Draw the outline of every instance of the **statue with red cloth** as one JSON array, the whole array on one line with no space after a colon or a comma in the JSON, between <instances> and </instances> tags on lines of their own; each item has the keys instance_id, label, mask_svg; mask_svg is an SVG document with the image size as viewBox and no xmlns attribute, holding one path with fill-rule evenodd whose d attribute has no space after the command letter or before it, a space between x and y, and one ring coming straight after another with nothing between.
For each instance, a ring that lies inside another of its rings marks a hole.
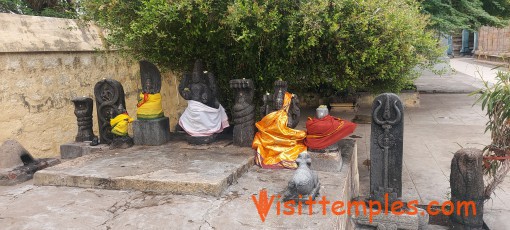
<instances>
[{"instance_id":1,"label":"statue with red cloth","mask_svg":"<svg viewBox=\"0 0 510 230\"><path fill-rule=\"evenodd\" d=\"M306 123L307 135L304 141L305 145L308 147L309 151L316 152L327 152L338 151L338 147L337 142L352 133L356 129L356 124L339 118L334 117L330 115L326 106L322 105L316 109L317 114L317 118L308 118L308 121Z\"/></svg>"}]
</instances>

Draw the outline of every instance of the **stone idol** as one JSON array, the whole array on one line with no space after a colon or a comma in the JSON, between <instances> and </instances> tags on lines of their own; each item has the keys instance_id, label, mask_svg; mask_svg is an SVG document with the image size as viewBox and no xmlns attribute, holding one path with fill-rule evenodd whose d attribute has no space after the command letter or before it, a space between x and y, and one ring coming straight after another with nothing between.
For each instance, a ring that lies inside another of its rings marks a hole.
<instances>
[{"instance_id":1,"label":"stone idol","mask_svg":"<svg viewBox=\"0 0 510 230\"><path fill-rule=\"evenodd\" d=\"M103 144L108 144L112 143L114 135L111 132L112 128L110 124L110 120L114 118L120 105L124 108L126 108L124 91L121 83L115 80L111 79L105 79L96 83L94 88L94 92L96 103L99 129L100 143Z\"/></svg>"},{"instance_id":2,"label":"stone idol","mask_svg":"<svg viewBox=\"0 0 510 230\"><path fill-rule=\"evenodd\" d=\"M255 132L255 106L253 102L254 92L254 85L252 79L235 79L230 81L230 87L234 89L235 99L235 103L233 109L233 119L234 123L233 136L233 144L237 146L251 147L253 140Z\"/></svg>"},{"instance_id":3,"label":"stone idol","mask_svg":"<svg viewBox=\"0 0 510 230\"><path fill-rule=\"evenodd\" d=\"M92 117L93 107L93 100L88 97L77 97L72 99L75 108L74 113L77 118L78 132L75 139L76 142L92 141L95 136L92 129L93 125Z\"/></svg>"},{"instance_id":4,"label":"stone idol","mask_svg":"<svg viewBox=\"0 0 510 230\"><path fill-rule=\"evenodd\" d=\"M340 172L342 165L342 158L338 143L342 139L352 133L356 129L356 124L330 115L327 106L321 105L316 110L316 118L308 118L306 123L307 135L304 141L305 145L308 147L308 151L311 156L314 163L313 167L315 170L335 172Z\"/></svg>"},{"instance_id":5,"label":"stone idol","mask_svg":"<svg viewBox=\"0 0 510 230\"><path fill-rule=\"evenodd\" d=\"M112 143L111 141L110 147L111 149L120 148L128 148L133 146L134 142L132 138L128 135L128 124L134 121L128 114L128 113L121 103L116 110L115 117L110 120L110 124L112 128L111 132L113 136Z\"/></svg>"},{"instance_id":6,"label":"stone idol","mask_svg":"<svg viewBox=\"0 0 510 230\"><path fill-rule=\"evenodd\" d=\"M264 104L260 109L262 116L265 116L270 113L283 108L285 96L286 95L288 86L286 81L278 80L274 82L274 93L272 94L267 93L267 94L263 96L263 100ZM288 110L288 121L287 126L290 128L295 128L298 124L300 115L299 100L296 94L292 94L292 98Z\"/></svg>"},{"instance_id":7,"label":"stone idol","mask_svg":"<svg viewBox=\"0 0 510 230\"><path fill-rule=\"evenodd\" d=\"M196 60L192 74L185 73L179 85L179 92L182 97L189 102L186 109L179 119L179 124L188 135L187 139L190 144L207 144L215 141L217 134L223 131L223 129L229 126L228 119L224 109L220 104L217 98L217 89L214 76L211 72L204 71L202 60Z\"/></svg>"},{"instance_id":8,"label":"stone idol","mask_svg":"<svg viewBox=\"0 0 510 230\"><path fill-rule=\"evenodd\" d=\"M302 152L296 160L298 166L292 178L289 182L286 190L283 196L283 201L285 202L293 199L296 203L300 201L306 201L310 198L315 199L319 194L320 189L320 185L318 176L316 172L311 170L310 167L312 162L310 156L306 152Z\"/></svg>"},{"instance_id":9,"label":"stone idol","mask_svg":"<svg viewBox=\"0 0 510 230\"><path fill-rule=\"evenodd\" d=\"M140 70L142 91L139 96L139 101L137 105L137 119L133 124L133 133L134 143L137 145L161 145L169 141L170 137L170 133L169 118L164 116L164 113L162 108L161 83L161 75L159 69L153 64L147 61L140 61Z\"/></svg>"}]
</instances>

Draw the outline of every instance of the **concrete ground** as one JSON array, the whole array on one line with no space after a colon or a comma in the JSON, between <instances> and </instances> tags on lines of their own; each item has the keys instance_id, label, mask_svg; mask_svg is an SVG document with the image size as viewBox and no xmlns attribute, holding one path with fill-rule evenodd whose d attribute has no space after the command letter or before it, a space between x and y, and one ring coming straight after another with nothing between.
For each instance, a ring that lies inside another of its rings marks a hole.
<instances>
[{"instance_id":1,"label":"concrete ground","mask_svg":"<svg viewBox=\"0 0 510 230\"><path fill-rule=\"evenodd\" d=\"M32 180L20 185L0 188L0 225L2 229L175 229L184 228L188 229L242 229L264 228L263 224L257 221L259 217L252 204L247 190L266 183L269 190L275 189L274 182L290 175L290 171L271 172L254 168L240 178L239 184L232 186L226 194L219 198L204 196L178 195L161 195L143 192L45 186L34 186ZM421 205L434 200L441 202L449 198L449 182L450 164L453 153L462 147L470 147L481 148L490 142L490 134L484 133L486 118L479 105L473 105L476 98L466 94L482 86L475 73L465 67L473 65L491 69L470 59L459 58L451 60L450 65L458 71L442 77L426 72L417 81L418 90L421 91L421 107L405 109L404 146L403 195L405 200L417 199ZM510 223L507 219L510 214L510 175L485 205L484 219L492 230L510 229ZM369 155L370 124L359 124L353 136L358 142L358 162L360 177L360 194L368 195L369 183L367 162ZM283 218L275 219L274 226L300 228L329 229L324 225L318 226L316 221L332 221L323 218L315 219L304 215L293 216L291 220ZM235 207L228 201L240 196L244 201L245 207ZM232 216L244 215L247 221L231 224ZM343 113L332 114L350 120L355 114ZM324 174L325 180L333 184L335 180ZM303 119L314 111L303 111ZM367 108L361 108L359 112L369 114ZM250 212L237 210L248 210L254 209ZM299 127L304 128L303 121Z\"/></svg>"}]
</instances>

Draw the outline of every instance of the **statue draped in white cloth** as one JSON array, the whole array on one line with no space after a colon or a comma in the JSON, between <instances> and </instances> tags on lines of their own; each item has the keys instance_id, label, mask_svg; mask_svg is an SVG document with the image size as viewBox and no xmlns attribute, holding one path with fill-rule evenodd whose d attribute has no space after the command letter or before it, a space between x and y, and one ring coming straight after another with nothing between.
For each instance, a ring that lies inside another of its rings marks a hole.
<instances>
[{"instance_id":1,"label":"statue draped in white cloth","mask_svg":"<svg viewBox=\"0 0 510 230\"><path fill-rule=\"evenodd\" d=\"M213 74L203 71L203 66L201 60L197 60L195 63L194 69L191 75L186 73L180 83L179 87L179 91L182 97L188 101L188 106L179 119L179 124L191 137L207 137L212 136L223 131L223 129L229 126L228 119L224 109L217 100L216 95L217 90ZM215 138L211 138L207 142L212 142Z\"/></svg>"}]
</instances>

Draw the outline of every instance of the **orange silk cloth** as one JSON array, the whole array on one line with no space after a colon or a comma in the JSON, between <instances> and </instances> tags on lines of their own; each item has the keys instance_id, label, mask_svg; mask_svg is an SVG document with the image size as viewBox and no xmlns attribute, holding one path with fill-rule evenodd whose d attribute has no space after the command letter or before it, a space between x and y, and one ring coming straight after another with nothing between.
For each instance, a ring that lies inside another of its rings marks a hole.
<instances>
[{"instance_id":1,"label":"orange silk cloth","mask_svg":"<svg viewBox=\"0 0 510 230\"><path fill-rule=\"evenodd\" d=\"M328 115L320 119L316 118L309 118L306 124L307 132L307 136L304 142L307 146L313 149L324 149L329 146L337 142L348 135L352 133L355 129L357 125L354 123L338 118Z\"/></svg>"},{"instance_id":2,"label":"orange silk cloth","mask_svg":"<svg viewBox=\"0 0 510 230\"><path fill-rule=\"evenodd\" d=\"M306 131L297 130L287 127L288 117L288 111L292 97L291 93L286 92L282 109L268 114L260 121L255 124L258 129L251 147L257 150L256 163L263 168L297 168L295 161L300 153L306 150L308 148L302 143L306 135Z\"/></svg>"}]
</instances>

